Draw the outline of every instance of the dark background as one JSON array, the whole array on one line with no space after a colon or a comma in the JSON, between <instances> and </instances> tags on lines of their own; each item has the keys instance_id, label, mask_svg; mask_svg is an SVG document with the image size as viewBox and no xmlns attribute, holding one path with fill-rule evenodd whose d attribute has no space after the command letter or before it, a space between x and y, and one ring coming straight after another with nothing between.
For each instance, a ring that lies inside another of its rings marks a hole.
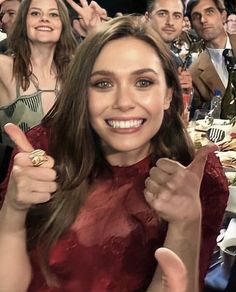
<instances>
[{"instance_id":1,"label":"dark background","mask_svg":"<svg viewBox=\"0 0 236 292\"><path fill-rule=\"evenodd\" d=\"M129 13L144 13L146 9L146 0L99 0L95 0L98 4L107 10L109 16L113 17L116 12ZM228 12L232 13L232 12L236 13L236 0L225 0L225 4ZM75 2L79 2L78 0ZM90 2L90 1L91 0L87 1Z\"/></svg>"},{"instance_id":2,"label":"dark background","mask_svg":"<svg viewBox=\"0 0 236 292\"><path fill-rule=\"evenodd\" d=\"M225 0L225 5L227 10L229 13L233 13L236 14L236 0L227 0L226 2Z\"/></svg>"},{"instance_id":3,"label":"dark background","mask_svg":"<svg viewBox=\"0 0 236 292\"><path fill-rule=\"evenodd\" d=\"M113 15L117 12L128 13L144 13L146 9L146 0L101 0L97 0L96 2L101 6L107 10L109 16L115 16Z\"/></svg>"}]
</instances>

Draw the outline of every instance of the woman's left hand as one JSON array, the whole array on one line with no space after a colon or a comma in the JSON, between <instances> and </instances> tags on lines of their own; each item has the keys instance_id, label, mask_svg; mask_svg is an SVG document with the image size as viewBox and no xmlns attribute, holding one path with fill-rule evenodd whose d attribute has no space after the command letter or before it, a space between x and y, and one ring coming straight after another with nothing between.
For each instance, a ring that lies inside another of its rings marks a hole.
<instances>
[{"instance_id":1,"label":"woman's left hand","mask_svg":"<svg viewBox=\"0 0 236 292\"><path fill-rule=\"evenodd\" d=\"M186 167L175 161L166 158L162 158L157 161L156 166L151 169L150 174L145 183L146 186L144 191L145 197L147 201L153 209L155 209L159 216L170 223L192 222L201 219L201 207L199 193L206 160L209 153L217 150L217 146L213 144L201 148L197 153L194 159L190 165Z\"/></svg>"}]
</instances>

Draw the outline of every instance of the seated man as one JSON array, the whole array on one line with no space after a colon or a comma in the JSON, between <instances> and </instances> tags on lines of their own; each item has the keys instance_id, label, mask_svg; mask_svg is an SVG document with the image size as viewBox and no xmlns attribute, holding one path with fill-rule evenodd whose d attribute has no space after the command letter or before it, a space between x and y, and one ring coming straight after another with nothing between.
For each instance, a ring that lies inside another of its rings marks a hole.
<instances>
[{"instance_id":1,"label":"seated man","mask_svg":"<svg viewBox=\"0 0 236 292\"><path fill-rule=\"evenodd\" d=\"M224 60L224 58L222 54L225 48L229 49L233 49L235 56L236 54L236 35L230 35L225 31L224 24L226 20L226 13L224 4L222 0L190 0L188 3L186 12L190 19L192 27L194 28L197 33L203 40L206 48L199 56L196 61L192 64L190 68L193 78L194 95L191 107L191 115L192 117L195 110L202 107L205 103L209 103L212 99L216 90L220 90L223 97L228 81L228 74Z\"/></svg>"}]
</instances>

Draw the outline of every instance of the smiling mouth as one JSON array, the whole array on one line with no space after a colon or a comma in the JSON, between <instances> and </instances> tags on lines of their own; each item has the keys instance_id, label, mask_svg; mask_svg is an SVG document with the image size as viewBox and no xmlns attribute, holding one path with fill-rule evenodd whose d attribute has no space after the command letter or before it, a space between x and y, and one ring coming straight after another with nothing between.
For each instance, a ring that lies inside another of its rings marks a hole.
<instances>
[{"instance_id":1,"label":"smiling mouth","mask_svg":"<svg viewBox=\"0 0 236 292\"><path fill-rule=\"evenodd\" d=\"M52 30L52 28L48 27L37 27L36 29L39 31L46 31L51 32Z\"/></svg>"},{"instance_id":2,"label":"smiling mouth","mask_svg":"<svg viewBox=\"0 0 236 292\"><path fill-rule=\"evenodd\" d=\"M115 129L124 129L137 128L141 126L145 121L144 119L132 120L112 120L108 119L110 120L106 120L106 123L111 127Z\"/></svg>"}]
</instances>

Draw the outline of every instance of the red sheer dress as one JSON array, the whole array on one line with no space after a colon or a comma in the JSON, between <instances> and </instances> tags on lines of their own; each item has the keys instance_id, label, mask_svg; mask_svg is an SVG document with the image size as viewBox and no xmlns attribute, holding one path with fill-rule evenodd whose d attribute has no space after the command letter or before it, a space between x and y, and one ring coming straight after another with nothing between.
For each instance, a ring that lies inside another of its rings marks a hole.
<instances>
[{"instance_id":1,"label":"red sheer dress","mask_svg":"<svg viewBox=\"0 0 236 292\"><path fill-rule=\"evenodd\" d=\"M60 289L47 287L39 269L37 256L34 250L30 253L33 270L32 282L28 291L33 292L109 292L118 292L145 291L152 278L156 265L154 254L155 249L163 245L167 229L167 225L158 219L154 211L148 206L143 195L144 182L148 175L151 164L150 158L149 157L129 167L112 167L110 174L97 179L94 184L85 203L72 226L58 241L51 251L49 261L52 272L56 275L60 282ZM211 255L215 246L215 242L227 202L228 194L227 182L218 159L214 155L210 155L207 162L201 188L201 197L203 214L202 227L202 242L200 262L200 278L201 284L207 271ZM37 126L28 133L28 137L34 147L48 150L48 138L49 134L42 126ZM1 194L3 200L7 181L1 187Z\"/></svg>"}]
</instances>

